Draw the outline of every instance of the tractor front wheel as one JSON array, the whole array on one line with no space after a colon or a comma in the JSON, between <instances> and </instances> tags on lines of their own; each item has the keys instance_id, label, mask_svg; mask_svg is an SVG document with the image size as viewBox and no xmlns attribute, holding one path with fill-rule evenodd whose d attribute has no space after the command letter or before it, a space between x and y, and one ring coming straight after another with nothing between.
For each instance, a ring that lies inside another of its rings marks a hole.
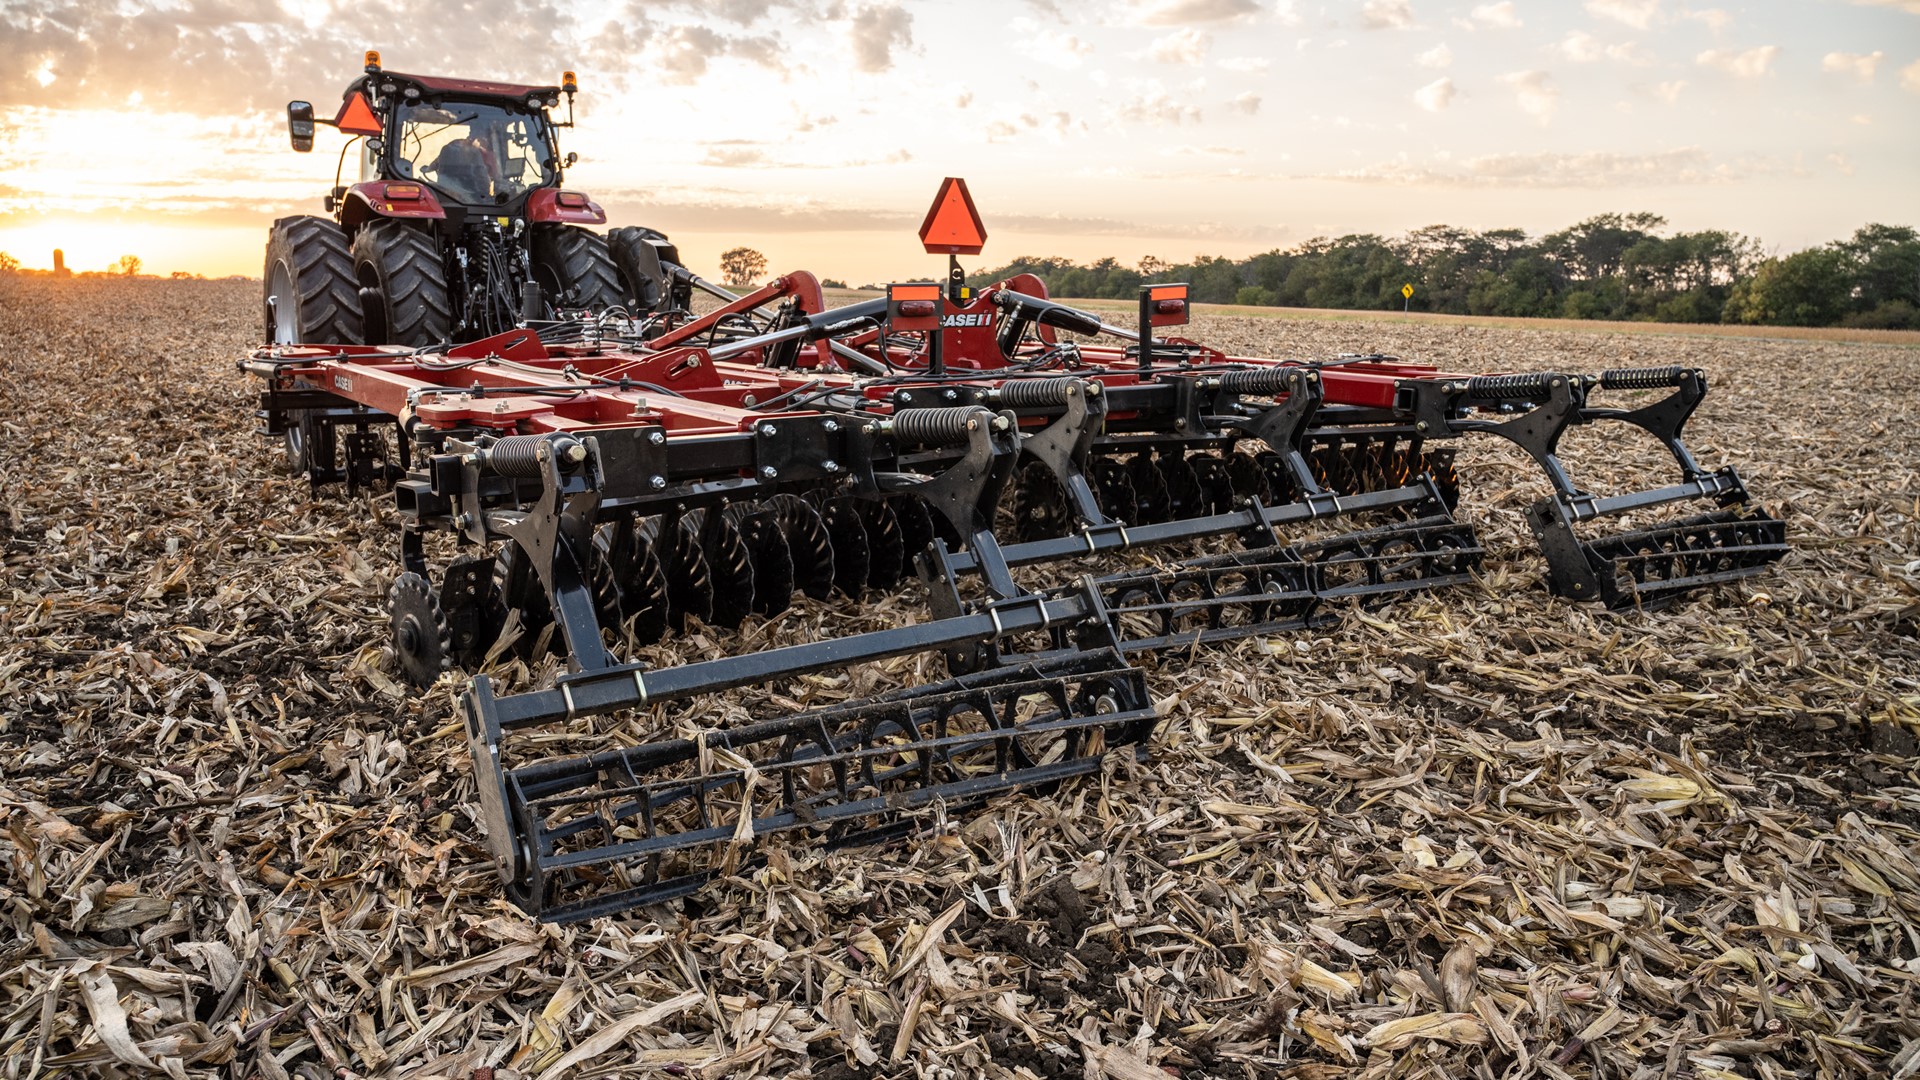
<instances>
[{"instance_id":1,"label":"tractor front wheel","mask_svg":"<svg viewBox=\"0 0 1920 1080\"><path fill-rule=\"evenodd\" d=\"M665 252L677 253L663 234L646 228L629 226L611 230L608 235L609 250L620 275L624 294L632 301L636 314L661 310L668 295L668 279L664 263L670 261Z\"/></svg>"},{"instance_id":2,"label":"tractor front wheel","mask_svg":"<svg viewBox=\"0 0 1920 1080\"><path fill-rule=\"evenodd\" d=\"M396 220L378 220L361 227L351 244L353 270L365 314L365 339L368 344L392 344L413 347L436 345L450 340L452 313L445 263L440 246L431 231Z\"/></svg>"},{"instance_id":3,"label":"tractor front wheel","mask_svg":"<svg viewBox=\"0 0 1920 1080\"><path fill-rule=\"evenodd\" d=\"M563 225L536 226L530 250L533 274L549 309L586 309L596 314L624 304L617 271L604 237L585 229Z\"/></svg>"},{"instance_id":4,"label":"tractor front wheel","mask_svg":"<svg viewBox=\"0 0 1920 1080\"><path fill-rule=\"evenodd\" d=\"M263 301L265 337L270 344L350 344L361 340L362 318L347 238L337 224L325 218L304 215L282 218L272 224L266 247Z\"/></svg>"}]
</instances>

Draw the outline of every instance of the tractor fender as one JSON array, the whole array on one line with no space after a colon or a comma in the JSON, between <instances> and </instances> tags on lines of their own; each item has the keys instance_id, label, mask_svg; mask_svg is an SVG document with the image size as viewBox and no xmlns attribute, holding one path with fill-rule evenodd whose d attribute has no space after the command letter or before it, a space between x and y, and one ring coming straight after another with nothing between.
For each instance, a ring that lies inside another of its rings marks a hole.
<instances>
[{"instance_id":1,"label":"tractor fender","mask_svg":"<svg viewBox=\"0 0 1920 1080\"><path fill-rule=\"evenodd\" d=\"M351 186L341 200L341 225L350 231L371 220L380 218L443 219L448 216L430 188L417 181L362 181ZM395 184L419 189L419 198L395 200L388 197L387 189Z\"/></svg>"},{"instance_id":2,"label":"tractor fender","mask_svg":"<svg viewBox=\"0 0 1920 1080\"><path fill-rule=\"evenodd\" d=\"M603 209L585 193L565 191L553 188L540 188L530 193L526 206L526 219L531 223L563 223L597 225L606 223L608 219Z\"/></svg>"}]
</instances>

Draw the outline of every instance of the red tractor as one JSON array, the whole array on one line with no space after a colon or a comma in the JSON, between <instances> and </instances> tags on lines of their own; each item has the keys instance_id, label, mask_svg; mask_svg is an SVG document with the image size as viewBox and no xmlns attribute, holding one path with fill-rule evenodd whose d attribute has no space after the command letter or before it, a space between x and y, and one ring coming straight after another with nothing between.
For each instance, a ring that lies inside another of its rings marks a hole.
<instances>
[{"instance_id":1,"label":"red tractor","mask_svg":"<svg viewBox=\"0 0 1920 1080\"><path fill-rule=\"evenodd\" d=\"M569 311L625 309L630 316L684 305L688 295L677 252L662 234L642 228L618 228L604 236L588 227L606 223L606 213L584 193L563 189L564 170L578 159L559 150L557 129L570 126L576 78L568 71L556 87L401 74L381 69L377 52L367 52L365 74L348 86L334 121L318 120L307 101L288 104L289 128L294 150L310 152L316 124L329 124L350 137L325 204L332 218L304 215L279 219L271 228L266 250L264 305L266 337L273 343L389 344L420 346L477 339ZM344 184L339 176L349 150L358 150L359 182ZM568 100L567 122L552 115L563 94Z\"/></svg>"}]
</instances>

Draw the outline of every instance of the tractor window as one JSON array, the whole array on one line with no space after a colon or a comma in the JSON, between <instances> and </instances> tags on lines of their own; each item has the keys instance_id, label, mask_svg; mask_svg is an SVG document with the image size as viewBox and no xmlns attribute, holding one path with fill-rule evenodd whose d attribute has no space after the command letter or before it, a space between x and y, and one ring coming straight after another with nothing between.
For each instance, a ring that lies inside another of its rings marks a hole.
<instances>
[{"instance_id":1,"label":"tractor window","mask_svg":"<svg viewBox=\"0 0 1920 1080\"><path fill-rule=\"evenodd\" d=\"M400 177L425 180L457 203L470 206L504 205L550 180L546 159L548 147L540 119L487 103L457 102L404 105L400 115L394 152L395 170Z\"/></svg>"}]
</instances>

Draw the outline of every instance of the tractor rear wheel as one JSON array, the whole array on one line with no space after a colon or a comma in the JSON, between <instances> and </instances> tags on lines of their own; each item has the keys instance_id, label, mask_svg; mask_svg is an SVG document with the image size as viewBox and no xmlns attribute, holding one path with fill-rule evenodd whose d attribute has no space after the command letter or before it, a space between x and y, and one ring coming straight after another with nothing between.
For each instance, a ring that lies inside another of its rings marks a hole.
<instances>
[{"instance_id":1,"label":"tractor rear wheel","mask_svg":"<svg viewBox=\"0 0 1920 1080\"><path fill-rule=\"evenodd\" d=\"M596 313L625 304L617 272L605 238L586 229L563 225L536 226L530 252L534 277L549 308L587 309Z\"/></svg>"},{"instance_id":2,"label":"tractor rear wheel","mask_svg":"<svg viewBox=\"0 0 1920 1080\"><path fill-rule=\"evenodd\" d=\"M351 243L352 263L365 317L365 339L368 344L392 344L414 347L440 344L451 338L452 314L445 263L439 243L428 230L395 220L378 220L363 226Z\"/></svg>"},{"instance_id":3,"label":"tractor rear wheel","mask_svg":"<svg viewBox=\"0 0 1920 1080\"><path fill-rule=\"evenodd\" d=\"M282 218L272 224L266 247L263 300L264 326L268 343L354 344L361 340L362 318L347 238L337 224L327 218L305 215Z\"/></svg>"},{"instance_id":4,"label":"tractor rear wheel","mask_svg":"<svg viewBox=\"0 0 1920 1080\"><path fill-rule=\"evenodd\" d=\"M625 296L634 303L636 313L659 310L668 295L668 279L665 264L678 263L678 252L665 235L650 229L629 226L611 230L608 235L608 246L621 278L621 285Z\"/></svg>"}]
</instances>

